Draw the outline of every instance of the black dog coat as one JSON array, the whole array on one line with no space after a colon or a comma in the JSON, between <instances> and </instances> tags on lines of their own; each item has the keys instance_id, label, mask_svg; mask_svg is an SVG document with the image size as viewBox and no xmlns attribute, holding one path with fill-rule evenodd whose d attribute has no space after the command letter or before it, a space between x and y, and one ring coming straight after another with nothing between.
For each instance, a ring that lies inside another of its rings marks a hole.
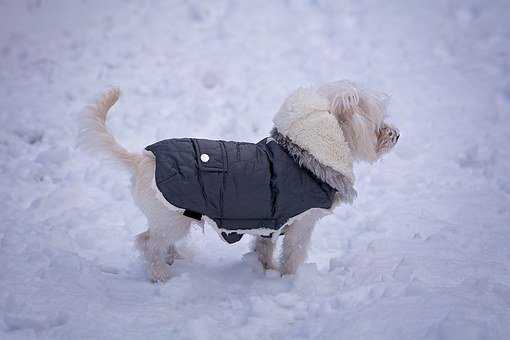
<instances>
[{"instance_id":1,"label":"black dog coat","mask_svg":"<svg viewBox=\"0 0 510 340\"><path fill-rule=\"evenodd\" d=\"M311 208L330 208L333 202L335 191L332 187L318 179L308 170L302 167L280 146L269 137L256 144L226 141L218 141L186 138L162 140L145 148L154 154L156 161L155 179L157 187L167 201L175 207L185 209L184 214L199 219L203 214L214 220L224 239L230 243L234 243L251 230L264 228L257 233L268 235L282 227L289 219Z\"/></svg>"}]
</instances>

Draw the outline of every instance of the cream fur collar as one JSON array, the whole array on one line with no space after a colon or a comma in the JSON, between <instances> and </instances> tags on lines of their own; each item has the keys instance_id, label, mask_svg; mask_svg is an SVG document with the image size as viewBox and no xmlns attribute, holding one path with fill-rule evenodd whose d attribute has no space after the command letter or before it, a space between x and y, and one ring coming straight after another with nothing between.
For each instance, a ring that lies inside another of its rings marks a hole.
<instances>
[{"instance_id":1,"label":"cream fur collar","mask_svg":"<svg viewBox=\"0 0 510 340\"><path fill-rule=\"evenodd\" d=\"M276 142L288 152L299 165L309 170L318 178L329 185L337 191L337 197L343 202L352 203L358 194L353 187L353 183L341 173L328 166L322 164L312 155L307 151L295 144L288 138L278 132L277 128L273 128L270 135Z\"/></svg>"},{"instance_id":2,"label":"cream fur collar","mask_svg":"<svg viewBox=\"0 0 510 340\"><path fill-rule=\"evenodd\" d=\"M278 112L273 119L274 124L279 133L288 138L295 144L310 153L314 157L323 165L330 167L344 176L352 183L354 183L353 164L353 160L351 152L346 141L342 130L335 116L329 112L329 103L328 99L318 94L316 90L312 88L300 88L288 97Z\"/></svg>"}]
</instances>

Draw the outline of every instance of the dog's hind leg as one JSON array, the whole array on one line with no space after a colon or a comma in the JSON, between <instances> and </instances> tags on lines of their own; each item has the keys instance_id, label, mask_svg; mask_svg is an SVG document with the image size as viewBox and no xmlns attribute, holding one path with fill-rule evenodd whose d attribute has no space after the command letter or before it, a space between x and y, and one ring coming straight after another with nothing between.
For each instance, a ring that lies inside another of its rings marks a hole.
<instances>
[{"instance_id":1,"label":"dog's hind leg","mask_svg":"<svg viewBox=\"0 0 510 340\"><path fill-rule=\"evenodd\" d=\"M149 229L145 232L138 235L136 241L137 247L143 254L147 268L152 281L157 282L162 282L167 281L170 277L170 265L176 256L175 252L170 253L168 249L174 249L175 242L187 235L189 231L192 220L176 212L166 211L164 216L160 216L156 219L149 220Z\"/></svg>"},{"instance_id":2,"label":"dog's hind leg","mask_svg":"<svg viewBox=\"0 0 510 340\"><path fill-rule=\"evenodd\" d=\"M263 266L265 270L270 269L277 269L273 259L273 255L276 244L271 237L254 236L252 247L253 250L257 253L258 259Z\"/></svg>"},{"instance_id":3,"label":"dog's hind leg","mask_svg":"<svg viewBox=\"0 0 510 340\"><path fill-rule=\"evenodd\" d=\"M183 215L170 207L164 202L164 198L158 199L160 194L157 189L154 182L155 166L155 161L153 157L144 153L142 158L138 165L138 168L133 179L134 187L132 192L135 202L145 215L149 226L148 230L138 235L136 239L136 245L142 254L144 258L147 269L152 281L159 282L168 280L170 276L170 267L177 255L175 251L175 242L184 237L188 233L193 220Z\"/></svg>"}]
</instances>

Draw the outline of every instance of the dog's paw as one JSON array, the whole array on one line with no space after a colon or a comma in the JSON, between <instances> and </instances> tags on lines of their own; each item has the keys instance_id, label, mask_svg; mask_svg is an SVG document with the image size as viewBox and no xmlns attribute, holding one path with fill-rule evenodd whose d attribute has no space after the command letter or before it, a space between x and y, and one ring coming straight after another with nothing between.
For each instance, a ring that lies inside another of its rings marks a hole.
<instances>
[{"instance_id":1,"label":"dog's paw","mask_svg":"<svg viewBox=\"0 0 510 340\"><path fill-rule=\"evenodd\" d=\"M278 269L278 268L275 264L273 260L269 259L270 260L262 258L259 257L259 260L264 270L270 270L277 271Z\"/></svg>"},{"instance_id":2,"label":"dog's paw","mask_svg":"<svg viewBox=\"0 0 510 340\"><path fill-rule=\"evenodd\" d=\"M165 259L165 261L168 265L172 265L174 261L175 260L184 259L185 257L177 251L176 247L173 245L172 245L168 248L167 253Z\"/></svg>"},{"instance_id":3,"label":"dog's paw","mask_svg":"<svg viewBox=\"0 0 510 340\"><path fill-rule=\"evenodd\" d=\"M295 275L297 270L296 269L296 268L290 266L282 265L279 271L282 277L293 275Z\"/></svg>"},{"instance_id":4,"label":"dog's paw","mask_svg":"<svg viewBox=\"0 0 510 340\"><path fill-rule=\"evenodd\" d=\"M165 282L169 280L171 276L170 270L170 266L165 263L161 263L163 264L152 265L151 268L150 273L151 277L151 281L157 283L161 283Z\"/></svg>"},{"instance_id":5,"label":"dog's paw","mask_svg":"<svg viewBox=\"0 0 510 340\"><path fill-rule=\"evenodd\" d=\"M243 255L242 260L252 271L257 273L261 273L265 272L263 267L258 259L257 253L254 251L247 253Z\"/></svg>"}]
</instances>

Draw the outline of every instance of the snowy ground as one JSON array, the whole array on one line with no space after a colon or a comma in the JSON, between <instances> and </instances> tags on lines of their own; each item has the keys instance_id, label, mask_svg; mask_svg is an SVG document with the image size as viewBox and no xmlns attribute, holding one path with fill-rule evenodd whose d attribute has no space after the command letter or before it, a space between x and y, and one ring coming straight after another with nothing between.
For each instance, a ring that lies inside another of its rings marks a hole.
<instances>
[{"instance_id":1,"label":"snowy ground","mask_svg":"<svg viewBox=\"0 0 510 340\"><path fill-rule=\"evenodd\" d=\"M510 90L510 5L508 1L250 1L82 1L0 0L0 339L57 338L250 339L507 339L510 332ZM75 149L78 113L108 85L119 85L125 94L112 113L109 124L120 141L133 151L162 138L185 136L255 141L264 138L271 127L271 118L287 94L297 86L351 77L392 94L392 119L402 131L397 149L373 167L361 165L356 167L358 198L354 205L341 207L317 227L308 263L293 277L280 278L275 272L264 273L248 253L247 239L230 247L222 243L212 229L197 230L180 246L187 259L177 261L171 282L160 286L149 283L133 246L134 235L145 229L145 220L130 200L128 175Z\"/></svg>"}]
</instances>

